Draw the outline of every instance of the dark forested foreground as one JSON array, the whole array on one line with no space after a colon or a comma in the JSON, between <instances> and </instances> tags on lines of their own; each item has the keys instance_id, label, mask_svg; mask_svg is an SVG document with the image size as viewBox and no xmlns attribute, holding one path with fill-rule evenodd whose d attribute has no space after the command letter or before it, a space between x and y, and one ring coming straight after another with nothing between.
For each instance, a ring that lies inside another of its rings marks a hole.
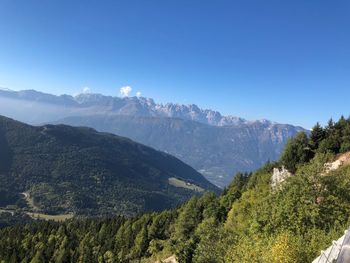
<instances>
[{"instance_id":1,"label":"dark forested foreground","mask_svg":"<svg viewBox=\"0 0 350 263\"><path fill-rule=\"evenodd\" d=\"M180 262L284 262L310 262L336 238L340 237L349 224L350 206L350 166L344 165L333 171L325 171L325 163L334 159L338 153L349 151L350 141L350 121L343 118L336 123L330 122L326 128L315 126L309 139L304 133L289 141L280 162L268 164L253 174L238 174L228 188L218 198L213 194L208 193L200 197L195 197L177 209L143 215L133 218L128 218L71 220L64 223L37 222L23 226L14 226L0 230L0 259L5 262L151 262L175 254ZM271 188L272 168L285 165L295 175L289 177L279 187Z\"/></svg>"}]
</instances>

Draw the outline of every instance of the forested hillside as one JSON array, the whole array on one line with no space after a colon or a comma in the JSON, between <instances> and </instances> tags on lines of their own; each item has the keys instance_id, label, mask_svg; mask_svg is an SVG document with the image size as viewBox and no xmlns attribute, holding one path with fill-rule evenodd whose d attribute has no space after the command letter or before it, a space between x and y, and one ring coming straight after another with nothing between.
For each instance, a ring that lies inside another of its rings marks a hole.
<instances>
[{"instance_id":1,"label":"forested hillside","mask_svg":"<svg viewBox=\"0 0 350 263\"><path fill-rule=\"evenodd\" d=\"M325 172L325 163L335 158L337 154L350 150L350 119L341 118L337 123L330 122L325 128L315 125L310 138L301 133L289 142L280 161L266 165L252 174L237 174L233 181L220 197L208 193L200 197L195 197L177 209L141 215L137 217L126 219L121 217L101 219L71 220L63 223L38 222L34 224L14 226L0 230L0 259L6 262L151 262L175 254L179 262L238 262L242 263L261 262L289 263L294 262L310 262L348 227L350 211L350 166L345 165L331 172ZM271 178L273 167L287 166L293 174L277 188L271 188Z\"/></svg>"},{"instance_id":2,"label":"forested hillside","mask_svg":"<svg viewBox=\"0 0 350 263\"><path fill-rule=\"evenodd\" d=\"M0 116L0 208L8 207L51 214L70 213L76 215L133 215L147 211L157 211L174 207L202 191L207 190L218 192L218 189L192 168L174 157L137 143L129 139L106 133L99 133L89 128L78 128L62 125L47 125L39 127L31 126ZM175 178L187 187L182 187L171 183Z\"/></svg>"}]
</instances>

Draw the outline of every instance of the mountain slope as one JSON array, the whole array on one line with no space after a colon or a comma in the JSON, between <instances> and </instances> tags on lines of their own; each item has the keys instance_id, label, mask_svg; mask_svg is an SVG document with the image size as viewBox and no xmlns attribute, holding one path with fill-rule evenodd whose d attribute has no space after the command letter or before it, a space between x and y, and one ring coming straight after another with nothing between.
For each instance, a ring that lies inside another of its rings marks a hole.
<instances>
[{"instance_id":1,"label":"mountain slope","mask_svg":"<svg viewBox=\"0 0 350 263\"><path fill-rule=\"evenodd\" d=\"M269 160L278 160L283 147L288 139L304 129L290 125L274 123L266 120L250 121L231 116L223 116L217 111L199 109L196 105L162 104L156 104L152 99L131 97L122 98L106 96L99 94L80 94L74 97L66 95L56 96L33 91L23 91L17 92L0 90L0 113L22 121L35 124L46 123L60 123L78 126L88 126L101 131L109 132L129 138L173 155L200 171L207 179L219 186L224 187L229 183L235 173L239 171L253 171Z\"/></svg>"},{"instance_id":2,"label":"mountain slope","mask_svg":"<svg viewBox=\"0 0 350 263\"><path fill-rule=\"evenodd\" d=\"M223 187L229 183L236 172L243 171L251 171L256 169L269 160L274 160L278 158L287 140L303 129L287 125L256 122L256 123L222 127L203 124L197 122L173 118L116 116L93 115L82 117L69 117L56 122L77 126L86 126L93 127L100 131L110 132L116 134L129 137L134 140L153 147L159 150L167 152L186 162L199 171L209 180L215 184Z\"/></svg>"},{"instance_id":3,"label":"mountain slope","mask_svg":"<svg viewBox=\"0 0 350 263\"><path fill-rule=\"evenodd\" d=\"M31 126L0 116L0 179L2 183L0 191L2 206L20 201L20 193L29 192L39 210L50 213L62 213L72 212L80 214L132 214L152 210L159 210L175 206L196 193L190 190L169 185L169 179L174 177L208 190L215 191L219 190L192 168L171 156L127 139L115 135L97 132L90 128L75 128L63 125L47 125L39 127Z\"/></svg>"}]
</instances>

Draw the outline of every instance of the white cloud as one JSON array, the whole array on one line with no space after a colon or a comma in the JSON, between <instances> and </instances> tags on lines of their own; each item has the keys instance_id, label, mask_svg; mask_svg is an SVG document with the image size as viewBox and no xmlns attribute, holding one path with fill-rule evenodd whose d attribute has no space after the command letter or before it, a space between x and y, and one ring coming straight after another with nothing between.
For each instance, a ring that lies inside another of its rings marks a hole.
<instances>
[{"instance_id":1,"label":"white cloud","mask_svg":"<svg viewBox=\"0 0 350 263\"><path fill-rule=\"evenodd\" d=\"M88 87L84 87L83 90L83 94L87 94L91 93L91 89Z\"/></svg>"},{"instance_id":2,"label":"white cloud","mask_svg":"<svg viewBox=\"0 0 350 263\"><path fill-rule=\"evenodd\" d=\"M120 88L120 93L122 97L126 97L130 95L129 94L132 90L133 89L129 86L124 86Z\"/></svg>"},{"instance_id":3,"label":"white cloud","mask_svg":"<svg viewBox=\"0 0 350 263\"><path fill-rule=\"evenodd\" d=\"M140 91L139 91L137 92L136 93L136 97L141 97L141 95L142 95Z\"/></svg>"}]
</instances>

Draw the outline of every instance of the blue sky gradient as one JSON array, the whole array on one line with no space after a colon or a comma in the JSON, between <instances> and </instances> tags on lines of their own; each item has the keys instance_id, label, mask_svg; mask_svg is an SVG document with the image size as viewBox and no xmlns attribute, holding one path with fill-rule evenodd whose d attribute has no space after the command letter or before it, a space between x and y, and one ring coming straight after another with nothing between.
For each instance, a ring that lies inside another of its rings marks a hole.
<instances>
[{"instance_id":1,"label":"blue sky gradient","mask_svg":"<svg viewBox=\"0 0 350 263\"><path fill-rule=\"evenodd\" d=\"M330 117L337 119L341 114L350 115L350 1L301 0L279 1L275 0L209 1L200 0L154 1L89 1L39 1L0 0L0 86L16 90L33 89L56 94L75 94L87 86L94 92L118 96L121 86L129 85L133 88L132 95L139 91L146 97L152 97L158 102L194 103L204 108L210 108L248 119L258 119L265 118L284 123L290 123L310 128L317 120L325 124Z\"/></svg>"}]
</instances>

